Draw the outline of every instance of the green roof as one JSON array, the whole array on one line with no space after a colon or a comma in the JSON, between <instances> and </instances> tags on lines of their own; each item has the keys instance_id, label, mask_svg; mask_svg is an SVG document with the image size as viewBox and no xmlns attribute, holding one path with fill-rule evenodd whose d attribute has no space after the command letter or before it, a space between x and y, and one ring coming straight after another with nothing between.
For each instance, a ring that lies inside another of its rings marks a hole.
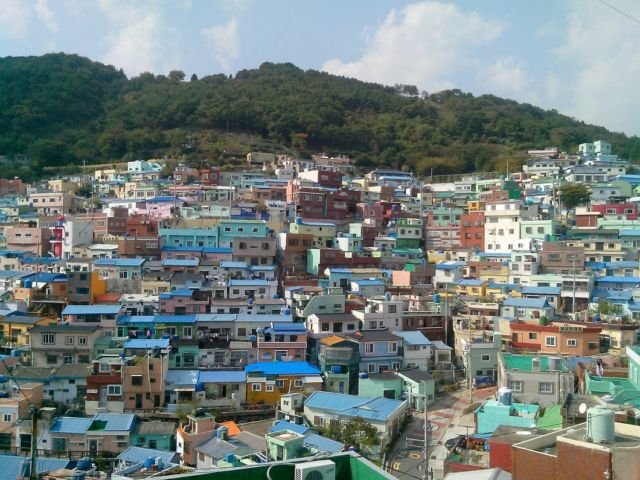
<instances>
[{"instance_id":1,"label":"green roof","mask_svg":"<svg viewBox=\"0 0 640 480\"><path fill-rule=\"evenodd\" d=\"M544 414L537 419L536 425L538 428L549 429L561 429L563 425L562 409L562 405L555 405L544 408Z\"/></svg>"},{"instance_id":2,"label":"green roof","mask_svg":"<svg viewBox=\"0 0 640 480\"><path fill-rule=\"evenodd\" d=\"M532 365L533 358L538 358L540 361L540 371L545 372L549 372L549 358L551 357L545 356L523 355L507 354L503 354L503 358L505 366L508 370L516 369L520 371L532 373L533 372ZM563 358L562 360L560 371L566 374L569 370Z\"/></svg>"},{"instance_id":3,"label":"green roof","mask_svg":"<svg viewBox=\"0 0 640 480\"><path fill-rule=\"evenodd\" d=\"M275 465L269 473L272 480L289 480L294 478L294 463L298 462L303 463L309 459L294 459L283 463L269 463L253 466L234 468L222 468L216 471L199 474L195 473L188 475L189 480L267 480L267 470L270 465ZM376 480L392 480L396 477L389 474L361 456L355 453L342 453L322 458L318 460L331 460L336 464L335 478L342 480L355 480L359 479ZM183 478L177 476L173 476L170 478Z\"/></svg>"}]
</instances>

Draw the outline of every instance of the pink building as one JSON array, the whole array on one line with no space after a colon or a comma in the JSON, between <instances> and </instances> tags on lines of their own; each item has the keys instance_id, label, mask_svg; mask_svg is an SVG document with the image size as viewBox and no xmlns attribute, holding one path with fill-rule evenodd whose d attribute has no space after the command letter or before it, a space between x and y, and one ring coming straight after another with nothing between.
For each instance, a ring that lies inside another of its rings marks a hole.
<instances>
[{"instance_id":1,"label":"pink building","mask_svg":"<svg viewBox=\"0 0 640 480\"><path fill-rule=\"evenodd\" d=\"M259 362L276 360L287 361L304 361L306 358L307 336L307 331L305 325L301 323L272 323L270 327L258 332L257 341L257 357Z\"/></svg>"},{"instance_id":2,"label":"pink building","mask_svg":"<svg viewBox=\"0 0 640 480\"><path fill-rule=\"evenodd\" d=\"M161 315L183 315L203 313L208 313L212 310L210 306L211 300L211 292L187 289L182 289L159 294L159 306Z\"/></svg>"}]
</instances>

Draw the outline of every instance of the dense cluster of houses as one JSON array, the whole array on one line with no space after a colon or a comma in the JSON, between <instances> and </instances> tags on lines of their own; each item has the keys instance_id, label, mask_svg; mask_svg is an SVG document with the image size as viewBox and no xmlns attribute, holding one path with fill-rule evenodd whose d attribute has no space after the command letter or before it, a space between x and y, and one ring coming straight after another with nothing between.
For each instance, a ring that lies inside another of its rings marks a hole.
<instances>
[{"instance_id":1,"label":"dense cluster of houses","mask_svg":"<svg viewBox=\"0 0 640 480\"><path fill-rule=\"evenodd\" d=\"M21 452L31 449L30 407L42 407L38 448L52 452L123 452L135 459L153 455L145 450L175 453L158 461L197 468L225 467L341 450L346 446L318 434L333 423L362 417L378 429L377 453L394 439L408 410L423 410L447 384L463 382L470 388L496 384L505 395L483 404L476 412L476 433L487 436L504 427L560 429L568 423L562 411L575 395L608 396L602 401L640 409L638 338L640 271L639 175L632 175L630 163L612 154L610 144L600 141L580 145L576 155L553 150L533 151L523 170L503 177L487 175L453 178L447 183L424 182L408 172L380 169L356 177L349 158L318 156L306 161L263 153L249 153L244 169L197 168L179 164L169 179L161 178L162 162L130 161L126 170L111 169L27 186L18 179L0 182L0 331L4 353L0 367L0 448ZM265 437L217 420L213 412L237 412L275 408L279 420ZM568 182L588 185L592 200L572 211L562 207L562 186ZM88 183L91 193L84 199L72 193ZM125 473L144 462L122 462ZM628 379L615 369L628 361Z\"/></svg>"}]
</instances>

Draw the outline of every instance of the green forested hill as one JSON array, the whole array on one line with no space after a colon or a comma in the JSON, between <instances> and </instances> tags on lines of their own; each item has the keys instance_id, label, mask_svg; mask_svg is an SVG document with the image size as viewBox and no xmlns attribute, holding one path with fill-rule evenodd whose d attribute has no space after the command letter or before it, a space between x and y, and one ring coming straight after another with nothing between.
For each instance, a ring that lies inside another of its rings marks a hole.
<instances>
[{"instance_id":1,"label":"green forested hill","mask_svg":"<svg viewBox=\"0 0 640 480\"><path fill-rule=\"evenodd\" d=\"M640 139L610 132L601 127L587 125L560 114L488 95L477 97L455 90L428 94L410 86L387 87L339 77L315 71L304 71L291 64L263 64L258 69L240 71L233 77L218 75L190 79L177 70L167 76L146 74L128 80L121 71L75 55L51 54L38 57L0 59L0 156L27 153L33 158L36 172L45 166L106 162L168 155L225 162L229 157L222 152L244 153L255 149L287 152L303 156L316 152L351 155L362 168L383 165L412 169L420 173L454 173L499 168L504 162L525 159L526 149L553 146L572 152L579 143L599 139L609 141L618 155L640 161Z\"/></svg>"}]
</instances>

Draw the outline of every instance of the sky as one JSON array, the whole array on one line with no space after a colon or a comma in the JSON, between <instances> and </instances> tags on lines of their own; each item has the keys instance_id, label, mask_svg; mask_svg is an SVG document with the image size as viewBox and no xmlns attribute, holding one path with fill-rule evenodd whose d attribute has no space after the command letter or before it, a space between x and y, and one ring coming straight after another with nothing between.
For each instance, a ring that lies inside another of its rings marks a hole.
<instances>
[{"instance_id":1,"label":"sky","mask_svg":"<svg viewBox=\"0 0 640 480\"><path fill-rule=\"evenodd\" d=\"M181 69L186 75L233 74L242 69L256 68L263 62L290 62L304 69L313 69L388 85L410 84L430 93L453 87L477 95L488 93L558 111L578 119L632 135L640 135L640 2L634 0L460 0L442 1L365 0L0 0L0 57L38 55L50 52L76 53L124 70L130 78L148 70L158 75Z\"/></svg>"}]
</instances>

